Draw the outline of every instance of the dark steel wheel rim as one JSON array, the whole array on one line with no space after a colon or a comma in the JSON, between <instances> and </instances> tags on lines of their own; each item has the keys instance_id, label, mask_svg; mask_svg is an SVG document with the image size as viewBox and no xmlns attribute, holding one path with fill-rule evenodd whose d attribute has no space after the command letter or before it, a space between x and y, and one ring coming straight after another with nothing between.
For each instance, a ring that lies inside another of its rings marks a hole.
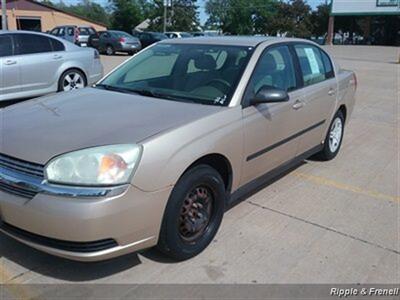
<instances>
[{"instance_id":1,"label":"dark steel wheel rim","mask_svg":"<svg viewBox=\"0 0 400 300\"><path fill-rule=\"evenodd\" d=\"M206 186L197 186L190 191L185 198L181 207L178 225L179 234L183 241L190 243L194 242L203 235L209 225L212 214L214 197L211 189Z\"/></svg>"}]
</instances>

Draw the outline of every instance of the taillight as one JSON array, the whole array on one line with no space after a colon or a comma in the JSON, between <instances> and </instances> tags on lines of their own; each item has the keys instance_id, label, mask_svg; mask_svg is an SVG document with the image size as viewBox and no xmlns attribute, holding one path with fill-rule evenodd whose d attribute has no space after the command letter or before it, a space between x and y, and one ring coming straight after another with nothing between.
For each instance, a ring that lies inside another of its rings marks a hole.
<instances>
[{"instance_id":1,"label":"taillight","mask_svg":"<svg viewBox=\"0 0 400 300\"><path fill-rule=\"evenodd\" d=\"M78 39L80 32L79 28L75 28L74 37L74 41L77 42L78 40Z\"/></svg>"},{"instance_id":2,"label":"taillight","mask_svg":"<svg viewBox=\"0 0 400 300\"><path fill-rule=\"evenodd\" d=\"M126 42L126 39L122 37L120 39L119 37L119 42L124 43Z\"/></svg>"},{"instance_id":3,"label":"taillight","mask_svg":"<svg viewBox=\"0 0 400 300\"><path fill-rule=\"evenodd\" d=\"M357 88L357 83L358 85L357 78L357 77L355 73L353 73L353 78L354 86L354 90L358 89Z\"/></svg>"}]
</instances>

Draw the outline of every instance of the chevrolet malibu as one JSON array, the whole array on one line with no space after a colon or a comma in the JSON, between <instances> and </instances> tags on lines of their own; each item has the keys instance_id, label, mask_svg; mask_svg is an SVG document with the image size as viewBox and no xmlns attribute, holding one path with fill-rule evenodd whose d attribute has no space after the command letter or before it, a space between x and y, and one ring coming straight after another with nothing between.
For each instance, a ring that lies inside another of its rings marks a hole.
<instances>
[{"instance_id":1,"label":"chevrolet malibu","mask_svg":"<svg viewBox=\"0 0 400 300\"><path fill-rule=\"evenodd\" d=\"M0 110L0 215L2 232L37 249L74 260L97 261L155 246L167 255L177 260L185 260L202 252L214 238L221 223L225 208L271 178L311 155L317 155L323 160L333 159L340 149L345 126L353 109L357 81L353 72L340 69L328 54L316 44L305 40L256 37L211 37L168 40L158 43L139 53L114 70L93 87L31 100Z\"/></svg>"}]
</instances>

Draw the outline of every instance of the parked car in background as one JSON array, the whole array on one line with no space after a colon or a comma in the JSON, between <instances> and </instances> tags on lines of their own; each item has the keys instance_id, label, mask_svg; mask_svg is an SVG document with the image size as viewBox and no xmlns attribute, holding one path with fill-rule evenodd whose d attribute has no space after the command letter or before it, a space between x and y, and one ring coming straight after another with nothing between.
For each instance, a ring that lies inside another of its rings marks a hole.
<instances>
[{"instance_id":1,"label":"parked car in background","mask_svg":"<svg viewBox=\"0 0 400 300\"><path fill-rule=\"evenodd\" d=\"M68 91L85 87L94 83L100 79L103 74L103 70L98 51L91 48L82 48L62 39L46 34L27 31L0 31L0 100L7 100L37 96L59 91Z\"/></svg>"},{"instance_id":2,"label":"parked car in background","mask_svg":"<svg viewBox=\"0 0 400 300\"><path fill-rule=\"evenodd\" d=\"M189 33L185 32L165 32L165 35L169 38L188 38L193 36Z\"/></svg>"},{"instance_id":3,"label":"parked car in background","mask_svg":"<svg viewBox=\"0 0 400 300\"><path fill-rule=\"evenodd\" d=\"M58 26L51 30L50 33L51 34L60 38L62 38L83 47L87 46L88 42L89 36L96 33L96 31L93 27L87 26Z\"/></svg>"},{"instance_id":4,"label":"parked car in background","mask_svg":"<svg viewBox=\"0 0 400 300\"><path fill-rule=\"evenodd\" d=\"M152 44L163 40L168 38L165 34L157 32L136 32L132 34L140 39L140 43L141 41L142 48L144 48Z\"/></svg>"},{"instance_id":5,"label":"parked car in background","mask_svg":"<svg viewBox=\"0 0 400 300\"><path fill-rule=\"evenodd\" d=\"M92 34L89 38L88 44L89 46L97 49L100 53L104 53L108 55L112 55L116 52L123 52L127 53L131 55L141 50L142 47L139 39L125 32L121 31L111 30L106 31L101 31L95 34Z\"/></svg>"},{"instance_id":6,"label":"parked car in background","mask_svg":"<svg viewBox=\"0 0 400 300\"><path fill-rule=\"evenodd\" d=\"M2 109L2 144L0 158L0 231L42 251L76 260L91 261L106 259L157 245L162 252L177 260L189 259L203 251L214 238L221 223L225 208L274 177L281 174L311 155L318 154L321 160L332 160L338 153L342 142L345 125L353 111L357 81L354 72L340 69L331 57L316 44L306 40L259 37L209 37L203 38L163 40L128 60L91 88L55 95Z\"/></svg>"}]
</instances>

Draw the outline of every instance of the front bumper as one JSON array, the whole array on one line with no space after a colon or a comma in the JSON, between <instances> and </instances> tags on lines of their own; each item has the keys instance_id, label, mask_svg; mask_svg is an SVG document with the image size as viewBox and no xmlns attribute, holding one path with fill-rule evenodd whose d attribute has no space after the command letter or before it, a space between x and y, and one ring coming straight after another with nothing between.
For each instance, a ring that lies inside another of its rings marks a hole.
<instances>
[{"instance_id":1,"label":"front bumper","mask_svg":"<svg viewBox=\"0 0 400 300\"><path fill-rule=\"evenodd\" d=\"M49 185L43 182L34 195L17 194L21 190L33 190L32 182L20 174L0 167L0 191L0 231L28 245L51 254L75 260L86 261L97 261L107 259L154 246L157 242L163 214L172 186L156 192L145 192L131 185L127 185L120 189L105 193L88 193L87 189L83 194L77 189L74 193L64 192L70 188ZM6 190L3 186L14 187ZM12 186L9 181L13 181Z\"/></svg>"}]
</instances>

